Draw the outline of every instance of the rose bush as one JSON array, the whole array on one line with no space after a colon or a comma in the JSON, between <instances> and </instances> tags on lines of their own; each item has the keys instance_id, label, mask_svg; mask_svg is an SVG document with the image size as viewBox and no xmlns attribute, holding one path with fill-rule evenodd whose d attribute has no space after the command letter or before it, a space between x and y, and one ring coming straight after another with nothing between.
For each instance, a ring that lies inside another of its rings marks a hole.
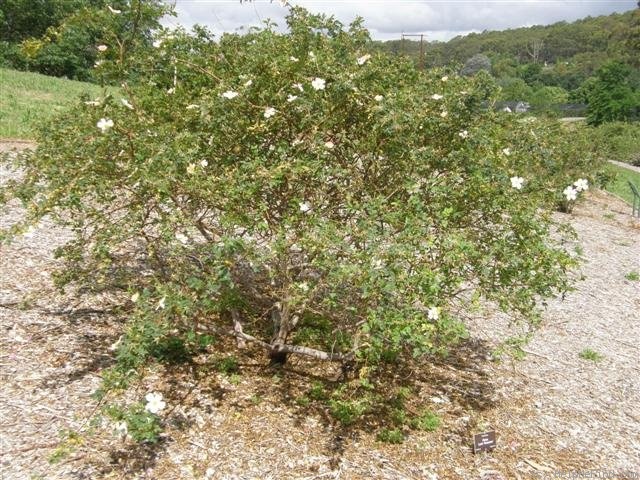
<instances>
[{"instance_id":1,"label":"rose bush","mask_svg":"<svg viewBox=\"0 0 640 480\"><path fill-rule=\"evenodd\" d=\"M570 136L557 123L505 114L488 107L498 88L484 71L467 78L443 71L420 72L408 61L375 53L359 21L345 29L338 21L292 8L284 35L268 28L214 38L207 30L161 32L152 47L127 60L137 81L123 84L122 94L86 100L41 128L37 150L16 160L26 175L3 190L4 200L18 196L28 209L28 219L10 232L16 234L48 214L75 232L75 239L57 251L66 264L56 277L61 286L71 282L91 291L120 290L130 311L130 328L116 351L125 372L144 364L163 339L178 336L195 343L201 327L264 347L274 362L284 362L291 353L329 360L377 362L384 359L441 352L464 335L464 316L470 302L486 298L525 321L536 322L537 301L568 289L567 270L574 263L568 252L552 240L553 213L565 187L580 178L592 180L596 162L577 130Z\"/></svg>"}]
</instances>

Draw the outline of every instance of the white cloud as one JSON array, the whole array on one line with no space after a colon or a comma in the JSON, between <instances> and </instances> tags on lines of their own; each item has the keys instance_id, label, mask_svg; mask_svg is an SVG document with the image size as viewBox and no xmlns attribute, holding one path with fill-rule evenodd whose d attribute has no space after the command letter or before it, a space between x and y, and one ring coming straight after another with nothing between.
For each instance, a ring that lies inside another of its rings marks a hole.
<instances>
[{"instance_id":1,"label":"white cloud","mask_svg":"<svg viewBox=\"0 0 640 480\"><path fill-rule=\"evenodd\" d=\"M304 7L313 12L331 14L347 25L358 16L362 17L373 38L382 40L399 39L402 33L426 33L426 40L447 40L455 36L486 30L500 30L525 26L550 24L563 20L569 22L588 16L594 16L626 11L637 7L636 0L592 0L588 1L566 0L519 0L499 0L484 2L469 0L445 1L429 0L293 0L289 3ZM281 30L286 27L285 16L288 10L276 2L257 0L242 3L238 0L176 0L177 18L168 18L163 23L168 26L182 25L189 28L197 23L207 26L215 33L241 31L242 27L261 26L263 21L269 19L276 22Z\"/></svg>"}]
</instances>

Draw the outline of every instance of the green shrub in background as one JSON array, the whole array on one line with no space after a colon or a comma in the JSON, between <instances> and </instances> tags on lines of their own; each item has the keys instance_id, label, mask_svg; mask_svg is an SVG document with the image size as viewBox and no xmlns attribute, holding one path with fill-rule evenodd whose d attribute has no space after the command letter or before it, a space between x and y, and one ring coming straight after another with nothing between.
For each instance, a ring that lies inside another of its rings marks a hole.
<instances>
[{"instance_id":1,"label":"green shrub in background","mask_svg":"<svg viewBox=\"0 0 640 480\"><path fill-rule=\"evenodd\" d=\"M602 149L602 153L606 158L620 161L636 165L640 165L640 122L612 122L602 124L593 130L594 139Z\"/></svg>"},{"instance_id":2,"label":"green shrub in background","mask_svg":"<svg viewBox=\"0 0 640 480\"><path fill-rule=\"evenodd\" d=\"M102 67L117 75L135 71L135 80L125 84L121 94L86 100L41 128L36 151L17 158L25 176L2 191L5 200L17 196L28 209L28 219L8 233L19 233L47 214L74 231L76 238L57 251L65 266L57 275L59 285L75 283L91 291L116 290L133 309L128 332L116 353L124 373L141 367L153 357L152 343L193 332L196 325L263 347L273 362L285 362L288 355L299 354L322 360L366 362L371 365L385 359L401 360L444 351L465 335L462 315L467 299L488 298L519 319L536 324L536 301L570 288L566 273L575 261L551 236L552 214L567 186L601 168L581 128L569 133L558 123L504 114L482 107L493 100L498 88L484 71L470 78L417 70L403 59L368 53L371 40L359 21L346 28L336 20L293 8L288 19L289 33L280 34L268 27L244 35L226 34L216 43L205 29L161 35L151 48L134 53L125 67L116 56ZM336 400L335 411L342 412L351 407ZM301 325L305 335L295 335Z\"/></svg>"}]
</instances>

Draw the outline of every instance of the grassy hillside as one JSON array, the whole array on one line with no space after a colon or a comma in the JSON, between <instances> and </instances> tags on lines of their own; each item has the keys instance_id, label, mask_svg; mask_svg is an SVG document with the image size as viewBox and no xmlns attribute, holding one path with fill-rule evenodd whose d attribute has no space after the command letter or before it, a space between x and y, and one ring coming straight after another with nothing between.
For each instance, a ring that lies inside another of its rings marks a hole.
<instances>
[{"instance_id":1,"label":"grassy hillside","mask_svg":"<svg viewBox=\"0 0 640 480\"><path fill-rule=\"evenodd\" d=\"M0 69L0 83L1 87L0 102L0 138L19 138L28 139L33 138L33 126L36 121L50 117L78 99L81 94L86 93L94 97L102 93L102 88L97 85L36 74L5 69Z\"/></svg>"},{"instance_id":2,"label":"grassy hillside","mask_svg":"<svg viewBox=\"0 0 640 480\"><path fill-rule=\"evenodd\" d=\"M614 165L608 165L607 167L611 173L615 175L614 179L607 185L606 189L622 198L631 204L633 201L633 195L628 183L630 180L640 190L640 173Z\"/></svg>"}]
</instances>

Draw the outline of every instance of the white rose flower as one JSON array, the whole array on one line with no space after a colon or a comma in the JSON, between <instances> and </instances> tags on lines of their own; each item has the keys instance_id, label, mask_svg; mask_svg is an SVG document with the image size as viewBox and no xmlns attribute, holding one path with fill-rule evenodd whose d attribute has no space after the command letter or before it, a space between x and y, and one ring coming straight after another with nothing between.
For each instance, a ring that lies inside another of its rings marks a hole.
<instances>
[{"instance_id":1,"label":"white rose flower","mask_svg":"<svg viewBox=\"0 0 640 480\"><path fill-rule=\"evenodd\" d=\"M147 402L145 409L146 410L153 414L156 414L163 410L166 406L166 403L164 402L161 394L152 392L147 394L145 398Z\"/></svg>"},{"instance_id":2,"label":"white rose flower","mask_svg":"<svg viewBox=\"0 0 640 480\"><path fill-rule=\"evenodd\" d=\"M163 296L159 301L156 307L156 310L160 310L165 308L166 296Z\"/></svg>"},{"instance_id":3,"label":"white rose flower","mask_svg":"<svg viewBox=\"0 0 640 480\"><path fill-rule=\"evenodd\" d=\"M237 92L230 90L227 91L221 94L221 96L227 99L232 99L238 96L239 95Z\"/></svg>"},{"instance_id":4,"label":"white rose flower","mask_svg":"<svg viewBox=\"0 0 640 480\"><path fill-rule=\"evenodd\" d=\"M518 189L518 190L522 189L524 183L524 179L521 177L515 176L510 178L512 188Z\"/></svg>"},{"instance_id":5,"label":"white rose flower","mask_svg":"<svg viewBox=\"0 0 640 480\"><path fill-rule=\"evenodd\" d=\"M371 57L371 55L369 54L365 54L357 59L357 64L360 65L364 65Z\"/></svg>"},{"instance_id":6,"label":"white rose flower","mask_svg":"<svg viewBox=\"0 0 640 480\"><path fill-rule=\"evenodd\" d=\"M312 205L308 202L304 201L306 202L303 202L299 203L299 208L302 213L307 213L312 209Z\"/></svg>"},{"instance_id":7,"label":"white rose flower","mask_svg":"<svg viewBox=\"0 0 640 480\"><path fill-rule=\"evenodd\" d=\"M113 120L105 118L101 118L97 123L97 128L101 130L103 134L104 133L108 130L114 126L114 124Z\"/></svg>"},{"instance_id":8,"label":"white rose flower","mask_svg":"<svg viewBox=\"0 0 640 480\"><path fill-rule=\"evenodd\" d=\"M588 190L589 186L588 184L588 180L584 179L581 178L574 182L575 189L579 192Z\"/></svg>"},{"instance_id":9,"label":"white rose flower","mask_svg":"<svg viewBox=\"0 0 640 480\"><path fill-rule=\"evenodd\" d=\"M312 87L316 90L324 90L325 88L326 82L324 79L316 77L311 83Z\"/></svg>"},{"instance_id":10,"label":"white rose flower","mask_svg":"<svg viewBox=\"0 0 640 480\"><path fill-rule=\"evenodd\" d=\"M115 429L117 434L123 437L127 436L128 430L127 423L124 421L120 421L115 424Z\"/></svg>"},{"instance_id":11,"label":"white rose flower","mask_svg":"<svg viewBox=\"0 0 640 480\"><path fill-rule=\"evenodd\" d=\"M563 194L566 198L568 201L572 201L576 200L578 192L571 184L570 186L568 186L564 189Z\"/></svg>"},{"instance_id":12,"label":"white rose flower","mask_svg":"<svg viewBox=\"0 0 640 480\"><path fill-rule=\"evenodd\" d=\"M438 307L433 306L428 309L427 314L427 318L434 321L439 319L440 315L440 308Z\"/></svg>"},{"instance_id":13,"label":"white rose flower","mask_svg":"<svg viewBox=\"0 0 640 480\"><path fill-rule=\"evenodd\" d=\"M180 232L175 233L175 237L178 241L184 245L185 245L189 242L189 238L187 236Z\"/></svg>"}]
</instances>

